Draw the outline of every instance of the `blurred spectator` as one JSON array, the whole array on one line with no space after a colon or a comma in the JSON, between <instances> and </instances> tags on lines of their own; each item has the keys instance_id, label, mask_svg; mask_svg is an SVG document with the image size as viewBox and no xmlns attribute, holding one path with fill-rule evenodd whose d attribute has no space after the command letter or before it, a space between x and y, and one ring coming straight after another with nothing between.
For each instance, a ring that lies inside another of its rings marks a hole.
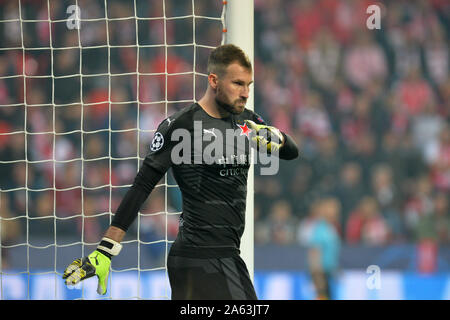
<instances>
[{"instance_id":1,"label":"blurred spectator","mask_svg":"<svg viewBox=\"0 0 450 320\"><path fill-rule=\"evenodd\" d=\"M372 246L386 245L388 243L390 235L390 230L386 221L380 212L376 200L372 197L367 196L362 198L357 208L351 213L346 226L346 239L349 244L364 244Z\"/></svg>"},{"instance_id":2,"label":"blurred spectator","mask_svg":"<svg viewBox=\"0 0 450 320\"><path fill-rule=\"evenodd\" d=\"M396 134L395 132L387 132L382 138L382 148L379 153L380 162L387 163L392 167L395 180L400 187L404 192L408 192L409 188L414 184L413 180L427 170L427 169L420 152L414 146L412 136L407 134L405 135Z\"/></svg>"},{"instance_id":3,"label":"blurred spectator","mask_svg":"<svg viewBox=\"0 0 450 320\"><path fill-rule=\"evenodd\" d=\"M365 187L362 180L362 175L361 168L359 164L355 162L347 162L341 167L339 175L339 181L335 193L341 204L341 213L340 215L341 219L340 224L341 228L346 225L348 218L357 205L359 201L366 193Z\"/></svg>"},{"instance_id":4,"label":"blurred spectator","mask_svg":"<svg viewBox=\"0 0 450 320\"><path fill-rule=\"evenodd\" d=\"M316 219L308 233L309 237L307 243L309 248L308 255L308 261L309 269L316 291L317 299L333 299L335 296L332 290L332 286L339 266L340 240L336 227L339 223L340 205L337 199L333 198L327 198L319 201L315 210Z\"/></svg>"},{"instance_id":5,"label":"blurred spectator","mask_svg":"<svg viewBox=\"0 0 450 320\"><path fill-rule=\"evenodd\" d=\"M356 137L354 144L349 146L347 157L348 161L356 162L361 166L362 179L365 183L366 187L370 179L370 171L377 163L381 161L381 156L378 152L375 135L371 132L365 132L360 135Z\"/></svg>"},{"instance_id":6,"label":"blurred spectator","mask_svg":"<svg viewBox=\"0 0 450 320\"><path fill-rule=\"evenodd\" d=\"M294 23L294 28L296 32L298 40L303 49L308 49L312 42L315 37L324 23L324 18L321 11L320 2L311 0L302 0L298 1L295 1L292 7L289 8L289 12L291 13L291 19Z\"/></svg>"},{"instance_id":7,"label":"blurred spectator","mask_svg":"<svg viewBox=\"0 0 450 320\"><path fill-rule=\"evenodd\" d=\"M301 133L310 139L314 140L325 136L330 134L331 129L330 120L328 115L323 105L320 95L316 92L310 91L307 95L305 99L305 103L298 109L296 117L297 121L297 125Z\"/></svg>"},{"instance_id":8,"label":"blurred spectator","mask_svg":"<svg viewBox=\"0 0 450 320\"><path fill-rule=\"evenodd\" d=\"M448 42L445 38L445 32L443 28L437 23L436 26L432 31L429 37L426 38L425 43L424 52L425 64L429 75L434 84L439 85L443 83L448 79L450 66L449 65L450 55L448 46Z\"/></svg>"},{"instance_id":9,"label":"blurred spectator","mask_svg":"<svg viewBox=\"0 0 450 320\"><path fill-rule=\"evenodd\" d=\"M296 199L296 201L290 201L293 205L293 210L295 214L299 217L303 218L308 212L311 204L315 199L311 195L312 190L310 188L312 184L313 174L312 165L305 160L302 164L296 166L296 168L288 171L291 179L287 189L286 194L290 199Z\"/></svg>"},{"instance_id":10,"label":"blurred spectator","mask_svg":"<svg viewBox=\"0 0 450 320\"><path fill-rule=\"evenodd\" d=\"M321 29L317 36L314 40L314 44L309 47L306 53L306 61L309 68L310 76L312 81L321 88L326 90L334 85L339 70L341 55L341 49L339 43L334 38L332 33L327 29Z\"/></svg>"},{"instance_id":11,"label":"blurred spectator","mask_svg":"<svg viewBox=\"0 0 450 320\"><path fill-rule=\"evenodd\" d=\"M411 68L404 78L400 79L398 84L398 88L395 89L399 99L399 104L396 108L403 108L403 109L409 117L415 116L421 112L428 104L432 103L434 96L430 85L423 77L418 67L414 67L416 68Z\"/></svg>"},{"instance_id":12,"label":"blurred spectator","mask_svg":"<svg viewBox=\"0 0 450 320\"><path fill-rule=\"evenodd\" d=\"M65 217L78 214L81 214L82 207L81 202L82 196L81 183L82 179L81 168L81 161L75 161L77 162L61 163L56 166L56 174L55 187L57 188L56 195L56 215L59 217Z\"/></svg>"},{"instance_id":13,"label":"blurred spectator","mask_svg":"<svg viewBox=\"0 0 450 320\"><path fill-rule=\"evenodd\" d=\"M444 193L439 193L432 198L432 208L428 211L423 212L423 214L419 216L414 232L414 236L418 242L425 240L432 240L437 243L444 244L448 244L450 239L450 218L449 214L450 210L448 197Z\"/></svg>"},{"instance_id":14,"label":"blurred spectator","mask_svg":"<svg viewBox=\"0 0 450 320\"><path fill-rule=\"evenodd\" d=\"M382 215L386 221L392 233L391 236L391 241L402 240L405 238L404 232L405 233L403 221L401 215L400 206L401 196L397 187L394 182L392 168L387 164L381 164L374 168L373 167L372 178L372 186L371 190L378 204L378 206Z\"/></svg>"},{"instance_id":15,"label":"blurred spectator","mask_svg":"<svg viewBox=\"0 0 450 320\"><path fill-rule=\"evenodd\" d=\"M98 197L93 195L83 196L83 218L75 220L77 221L78 232L84 235L83 241L91 243L94 243L98 241L98 234L102 231L102 227L99 222L99 218L94 216L101 213L99 202L102 200Z\"/></svg>"},{"instance_id":16,"label":"blurred spectator","mask_svg":"<svg viewBox=\"0 0 450 320\"><path fill-rule=\"evenodd\" d=\"M350 45L355 31L360 29L365 28L367 16L366 10L369 5L373 4L372 1L360 0L361 1L343 0L338 1L328 0L321 1L323 10L328 12L327 19L331 25L337 39L344 45Z\"/></svg>"},{"instance_id":17,"label":"blurred spectator","mask_svg":"<svg viewBox=\"0 0 450 320\"><path fill-rule=\"evenodd\" d=\"M423 158L427 161L433 161L428 158L433 156L429 153L431 148L432 148L438 144L439 136L441 132L445 126L445 121L442 116L438 112L437 105L433 102L424 106L424 109L416 116L412 119L411 128L411 132L415 147L422 153Z\"/></svg>"},{"instance_id":18,"label":"blurred spectator","mask_svg":"<svg viewBox=\"0 0 450 320\"><path fill-rule=\"evenodd\" d=\"M298 221L293 215L291 206L289 202L285 200L279 200L273 204L270 211L270 215L266 218L266 223L269 227L269 236L272 243L282 245L288 245L294 243L296 236L295 236Z\"/></svg>"},{"instance_id":19,"label":"blurred spectator","mask_svg":"<svg viewBox=\"0 0 450 320\"><path fill-rule=\"evenodd\" d=\"M326 178L330 180L328 186L329 190L334 189L337 179L337 175L339 174L339 170L342 165L343 161L341 154L338 151L338 141L336 135L330 134L317 140L317 153L312 162L313 169L314 175L313 179L317 181Z\"/></svg>"},{"instance_id":20,"label":"blurred spectator","mask_svg":"<svg viewBox=\"0 0 450 320\"><path fill-rule=\"evenodd\" d=\"M270 230L269 226L266 222L266 220L261 218L261 207L259 204L255 203L254 210L254 236L255 244L260 245L264 245L270 243L271 239L270 238Z\"/></svg>"},{"instance_id":21,"label":"blurred spectator","mask_svg":"<svg viewBox=\"0 0 450 320\"><path fill-rule=\"evenodd\" d=\"M310 205L308 214L301 220L298 226L297 233L297 240L299 244L304 246L308 246L313 231L317 222L321 218L320 213L321 199L318 199Z\"/></svg>"},{"instance_id":22,"label":"blurred spectator","mask_svg":"<svg viewBox=\"0 0 450 320\"><path fill-rule=\"evenodd\" d=\"M5 28L3 30L2 38L5 43L6 47L19 47L21 38L21 28L19 18L19 12L17 3L7 1L3 6L2 10L3 12L3 19L8 20L18 20L11 23L6 24ZM26 33L23 34L26 36Z\"/></svg>"},{"instance_id":23,"label":"blurred spectator","mask_svg":"<svg viewBox=\"0 0 450 320\"><path fill-rule=\"evenodd\" d=\"M405 205L405 222L409 232L412 236L415 229L416 229L420 219L423 216L429 215L433 209L432 196L432 184L430 179L427 175L423 175L418 179L416 183L412 188L411 193Z\"/></svg>"},{"instance_id":24,"label":"blurred spectator","mask_svg":"<svg viewBox=\"0 0 450 320\"><path fill-rule=\"evenodd\" d=\"M21 223L20 225L19 219L14 219L18 216L18 212L13 211L8 195L4 193L0 193L0 202L1 206L0 215L0 245L2 249L1 252L1 261L0 270L6 270L10 267L9 254L9 250L11 250L7 247L17 243L21 236L22 232Z\"/></svg>"},{"instance_id":25,"label":"blurred spectator","mask_svg":"<svg viewBox=\"0 0 450 320\"><path fill-rule=\"evenodd\" d=\"M349 148L355 148L358 142L359 142L359 138L363 135L371 134L371 123L372 119L371 108L371 102L367 95L360 95L355 97L353 106L352 111L342 115L340 121L340 135L345 145Z\"/></svg>"},{"instance_id":26,"label":"blurred spectator","mask_svg":"<svg viewBox=\"0 0 450 320\"><path fill-rule=\"evenodd\" d=\"M263 196L258 199L259 200L254 202L261 207L261 218L266 218L270 213L270 209L274 202L281 197L282 193L282 186L279 180L274 178L273 176L265 176L263 177L255 177L256 182L255 185L255 192Z\"/></svg>"},{"instance_id":27,"label":"blurred spectator","mask_svg":"<svg viewBox=\"0 0 450 320\"><path fill-rule=\"evenodd\" d=\"M434 200L434 208L433 212L435 219L436 233L438 242L445 245L450 243L450 201L446 193L440 192L435 195Z\"/></svg>"},{"instance_id":28,"label":"blurred spectator","mask_svg":"<svg viewBox=\"0 0 450 320\"><path fill-rule=\"evenodd\" d=\"M28 241L32 244L47 244L53 241L52 237L55 235L53 216L54 218L54 195L52 191L43 191L41 192L35 192L31 193L28 199L28 209L27 214L29 218L27 225L28 237Z\"/></svg>"},{"instance_id":29,"label":"blurred spectator","mask_svg":"<svg viewBox=\"0 0 450 320\"><path fill-rule=\"evenodd\" d=\"M385 54L379 44L376 43L373 39L373 33L364 29L359 29L356 33L354 41L344 56L344 60L343 64L344 72L350 83L353 87L359 90L365 89L371 82L376 80L379 81L383 80L387 75L388 68Z\"/></svg>"},{"instance_id":30,"label":"blurred spectator","mask_svg":"<svg viewBox=\"0 0 450 320\"><path fill-rule=\"evenodd\" d=\"M421 61L421 45L410 32L402 28L392 28L392 32L387 34L391 45L394 52L394 60L395 68L394 70L395 78L403 78L420 65Z\"/></svg>"},{"instance_id":31,"label":"blurred spectator","mask_svg":"<svg viewBox=\"0 0 450 320\"><path fill-rule=\"evenodd\" d=\"M439 135L439 140L433 144L429 146L427 157L428 162L430 165L430 173L433 184L436 189L445 192L450 193L450 126L447 122L447 124L441 131Z\"/></svg>"}]
</instances>

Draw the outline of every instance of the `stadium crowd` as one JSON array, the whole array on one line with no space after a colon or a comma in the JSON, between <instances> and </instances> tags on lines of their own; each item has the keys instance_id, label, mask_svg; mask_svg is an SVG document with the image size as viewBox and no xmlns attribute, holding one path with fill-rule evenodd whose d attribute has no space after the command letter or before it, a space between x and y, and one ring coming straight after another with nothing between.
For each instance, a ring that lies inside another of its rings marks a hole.
<instances>
[{"instance_id":1,"label":"stadium crowd","mask_svg":"<svg viewBox=\"0 0 450 320\"><path fill-rule=\"evenodd\" d=\"M448 244L450 240L450 130L449 27L448 4L444 1L391 1L381 5L381 29L370 30L366 26L368 15L365 10L374 1L320 0L285 1L257 1L255 45L256 59L256 109L274 125L293 134L299 143L303 154L300 162L282 164L279 177L258 177L255 183L258 218L257 237L259 242L275 242L286 244L302 241L317 213L316 209L322 198L331 196L338 199L340 219L336 226L344 242L352 244L384 245L401 242L415 242L426 238Z\"/></svg>"},{"instance_id":2,"label":"stadium crowd","mask_svg":"<svg viewBox=\"0 0 450 320\"><path fill-rule=\"evenodd\" d=\"M304 244L323 198L333 198L339 216L336 227L343 242L351 244L384 245L430 239L439 244L450 244L450 145L449 10L446 0L420 1L390 1L382 5L381 30L369 30L366 25L368 1L334 0L255 0L255 110L268 122L295 137L302 153L298 161L282 162L277 176L255 176L255 240L257 244ZM80 29L68 29L66 9L70 1L54 1L48 9L45 1L23 0L22 17L32 21L20 23L17 1L1 1L0 45L0 171L2 192L2 244L22 243L26 233L29 244L37 236L49 236L49 244L66 235L83 236L83 241L95 242L109 221L138 168L138 158L145 156L155 128L161 120L199 96L205 85L205 77L191 72L205 73L208 46L220 45L222 26L221 21L197 18L194 26L191 18L170 20L156 19L133 19L135 14L132 2L112 1L106 11L101 1L78 1L82 18L94 19L82 23ZM165 217L154 213L180 210L178 190L170 186L166 189L157 187L143 208L139 223L144 241L162 240L165 233ZM161 2L136 1L138 17L163 17ZM220 17L222 1L196 1L195 14ZM184 5L166 6L167 17L193 13L189 1ZM177 231L177 215L169 215L168 235L173 238ZM163 43L192 45L164 49ZM105 22L105 10L113 20ZM53 20L50 33L48 12ZM164 72L166 68L171 75L151 74ZM193 41L198 45L194 54Z\"/></svg>"}]
</instances>

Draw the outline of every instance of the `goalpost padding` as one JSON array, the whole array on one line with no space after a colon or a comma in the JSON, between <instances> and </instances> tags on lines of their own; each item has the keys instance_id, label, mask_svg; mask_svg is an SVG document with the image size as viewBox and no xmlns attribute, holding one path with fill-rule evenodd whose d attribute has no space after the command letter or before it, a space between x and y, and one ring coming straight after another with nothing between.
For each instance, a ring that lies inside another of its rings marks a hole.
<instances>
[{"instance_id":1,"label":"goalpost padding","mask_svg":"<svg viewBox=\"0 0 450 320\"><path fill-rule=\"evenodd\" d=\"M42 0L36 7L18 0L15 7L11 5L5 18L0 23L10 29L8 46L0 45L0 53L16 66L14 74L0 74L0 81L14 83L16 90L9 102L1 105L2 111L20 114L21 120L0 132L0 139L17 141L24 146L21 157L0 159L0 164L6 171L23 170L23 178L20 183L2 184L0 192L0 232L4 237L7 226L16 223L22 226L22 235L1 242L0 251L9 251L8 260L17 256L21 259L8 262L16 269L0 269L0 299L3 299L3 284L17 276L27 276L27 298L31 298L30 283L35 276L54 277L54 298L61 298L61 268L72 261L75 246L81 256L86 255L97 245L103 230L92 221L101 221L100 226L109 224L123 192L130 186L118 177L116 162L121 164L120 173L127 177L134 176L146 153L157 123L176 109L197 100L206 87L206 60L208 52L225 41L239 45L252 57L253 38L248 44L234 39L236 31L232 24L241 24L238 17L232 22L233 15L243 14L237 7L246 8L244 13L254 15L246 4L254 1L229 1L194 0L181 2L174 0L155 0L150 3L158 8L148 15L140 9L150 2L144 0L122 1L99 0L96 7L89 2ZM176 186L166 176L155 190L161 190L163 206L140 212L134 228L136 238L126 237L122 254L113 261L110 282L116 274L137 271L139 286L141 273L156 273L166 270L165 264L153 267L141 267L142 247L162 245L167 256L172 216L176 217L181 213L170 206L169 195ZM249 189L246 231L243 242L242 253L253 276L253 190ZM144 240L141 221L150 217L156 218L151 223L163 223L164 235L159 239ZM74 209L62 215L57 209L61 195L68 197L62 201L69 207L70 193L79 197ZM36 222L47 225L54 233L45 241L35 241ZM116 127L116 112L120 118L121 112L129 112L135 115L131 126ZM190 88L183 87L185 96L174 100L174 81L184 77L183 83L190 82ZM104 135L107 142L104 154L95 155L96 135ZM128 246L134 247L128 251L136 254L134 268L122 263ZM121 148L130 147L130 154L118 152L115 139L130 134L130 139L122 143ZM106 113L106 125L94 127L91 116ZM79 229L76 238L61 239L59 234L68 228ZM78 55L74 63L66 68L70 73L61 72L60 64L74 54ZM106 179L92 185L91 178L106 168ZM70 170L78 179L79 185L68 185L69 177L60 176ZM192 52L184 59L172 60L173 55L192 47ZM123 86L128 86L133 94L131 98L123 100ZM45 86L50 92L49 97L39 95L35 90ZM61 128L61 116L73 124L73 128ZM156 56L162 57L161 64L152 66L148 61ZM50 210L43 216L36 215L37 205ZM165 295L146 297L154 299L168 299L169 295L167 281ZM94 59L100 52L107 55L106 63ZM82 285L82 298L91 297L84 288L92 285ZM116 3L125 4L126 9L121 15ZM107 298L112 298L114 285L110 283ZM103 41L96 41L97 32L104 32ZM128 65L117 65L117 56L126 61ZM127 298L141 298L139 287L136 294ZM95 209L97 202L103 204L103 209ZM247 33L253 26L252 21L245 29ZM93 92L92 86L98 86L102 89ZM253 108L253 96L247 105ZM44 183L36 183L36 174ZM249 188L254 183L250 173ZM157 87L161 92L149 92ZM186 22L189 27L179 29ZM49 261L45 260L46 255L53 258ZM40 67L48 63L48 69ZM31 29L39 31L28 34ZM203 11L212 8L212 12Z\"/></svg>"}]
</instances>

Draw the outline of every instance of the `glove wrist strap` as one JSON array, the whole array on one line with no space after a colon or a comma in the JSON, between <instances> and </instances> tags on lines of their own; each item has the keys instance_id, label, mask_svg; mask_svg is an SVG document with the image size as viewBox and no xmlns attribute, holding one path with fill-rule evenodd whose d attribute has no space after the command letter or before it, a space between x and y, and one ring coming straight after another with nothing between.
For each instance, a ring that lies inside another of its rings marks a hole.
<instances>
[{"instance_id":1,"label":"glove wrist strap","mask_svg":"<svg viewBox=\"0 0 450 320\"><path fill-rule=\"evenodd\" d=\"M122 245L118 242L108 238L104 237L103 237L100 243L97 248L98 249L103 251L111 255L111 256L115 256L119 254L122 248Z\"/></svg>"}]
</instances>

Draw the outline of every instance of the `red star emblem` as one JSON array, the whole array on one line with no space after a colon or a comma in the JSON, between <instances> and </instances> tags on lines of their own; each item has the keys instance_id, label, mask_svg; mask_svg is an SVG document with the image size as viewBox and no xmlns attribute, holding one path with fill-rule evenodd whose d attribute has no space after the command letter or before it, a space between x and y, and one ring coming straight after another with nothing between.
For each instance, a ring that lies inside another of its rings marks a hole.
<instances>
[{"instance_id":1,"label":"red star emblem","mask_svg":"<svg viewBox=\"0 0 450 320\"><path fill-rule=\"evenodd\" d=\"M241 129L242 130L240 134L241 135L246 135L248 138L248 134L252 131L249 127L248 129L246 122L244 125L239 125L238 123L238 125Z\"/></svg>"}]
</instances>

